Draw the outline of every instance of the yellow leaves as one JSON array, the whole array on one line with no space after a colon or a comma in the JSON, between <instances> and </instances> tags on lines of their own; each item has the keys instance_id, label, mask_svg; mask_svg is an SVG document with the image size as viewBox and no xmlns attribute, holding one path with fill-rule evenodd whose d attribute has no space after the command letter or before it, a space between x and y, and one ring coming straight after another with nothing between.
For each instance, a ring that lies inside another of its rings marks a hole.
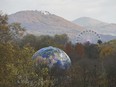
<instances>
[{"instance_id":1,"label":"yellow leaves","mask_svg":"<svg viewBox=\"0 0 116 87\"><path fill-rule=\"evenodd\" d=\"M5 62L8 61L12 60L14 52L15 52L13 45L10 43L6 43L8 44L0 44L0 56L3 62L4 60Z\"/></svg>"},{"instance_id":2,"label":"yellow leaves","mask_svg":"<svg viewBox=\"0 0 116 87\"><path fill-rule=\"evenodd\" d=\"M16 66L13 65L15 64L9 63L11 64L7 64L7 70L11 71L9 73L11 72L12 75L18 75L18 68L17 70Z\"/></svg>"},{"instance_id":3,"label":"yellow leaves","mask_svg":"<svg viewBox=\"0 0 116 87\"><path fill-rule=\"evenodd\" d=\"M32 68L32 64L31 57L33 53L34 50L30 47L18 48L20 47L11 43L0 43L0 68L1 72L0 75L0 79L4 79L0 81L0 83L5 83L3 81L3 80L9 83L5 84L8 85L5 87L7 87L11 84L15 84L14 80L15 81L17 81L19 75L25 78L25 76L29 78L29 74L35 71L32 69L30 68ZM22 77L21 81L23 79ZM14 85L10 86L13 87L13 86ZM0 85L1 87L1 84Z\"/></svg>"},{"instance_id":4,"label":"yellow leaves","mask_svg":"<svg viewBox=\"0 0 116 87\"><path fill-rule=\"evenodd\" d=\"M33 54L35 52L33 48L27 45L28 46L24 46L23 48L23 52L25 52L29 54Z\"/></svg>"},{"instance_id":5,"label":"yellow leaves","mask_svg":"<svg viewBox=\"0 0 116 87\"><path fill-rule=\"evenodd\" d=\"M44 75L48 75L48 68L44 68L43 67L42 72Z\"/></svg>"},{"instance_id":6,"label":"yellow leaves","mask_svg":"<svg viewBox=\"0 0 116 87\"><path fill-rule=\"evenodd\" d=\"M104 46L103 48L102 46L100 53L100 57L103 58L108 56L112 54L113 52L113 48L110 46Z\"/></svg>"}]
</instances>

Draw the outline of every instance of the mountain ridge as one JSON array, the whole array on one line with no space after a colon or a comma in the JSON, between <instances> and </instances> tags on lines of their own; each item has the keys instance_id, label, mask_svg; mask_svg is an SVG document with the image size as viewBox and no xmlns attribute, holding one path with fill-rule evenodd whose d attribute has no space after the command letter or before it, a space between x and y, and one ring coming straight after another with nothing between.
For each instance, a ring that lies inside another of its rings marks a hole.
<instances>
[{"instance_id":1,"label":"mountain ridge","mask_svg":"<svg viewBox=\"0 0 116 87\"><path fill-rule=\"evenodd\" d=\"M105 25L108 23L104 22L103 22L99 20L93 18L87 17L81 17L76 19L72 22L75 23L76 23L82 26L96 26L100 24Z\"/></svg>"},{"instance_id":2,"label":"mountain ridge","mask_svg":"<svg viewBox=\"0 0 116 87\"><path fill-rule=\"evenodd\" d=\"M87 24L88 26L82 26L81 24L72 22L65 19L54 14L52 14L47 11L39 11L27 10L25 11L20 11L10 15L8 15L9 20L8 21L9 25L10 24L14 22L22 23L21 24L21 26L25 28L26 28L27 33L33 34L38 36L41 35L51 35L60 34L64 34L64 33L68 35L71 41L75 41L76 37L81 32L87 29L89 29L97 32L97 31L101 31L97 33L99 33L103 38L103 41L106 41L111 40L115 38L114 36L111 36L112 32L113 33L115 34L115 29L114 29L114 31L111 31L109 32L110 29L109 30L105 29L100 29L103 28L107 27L110 25L110 26L114 26L114 28L115 28L115 25L116 24L112 24L112 25L107 23L102 22L98 20L97 19L97 23L95 18L94 21L95 22L90 21L87 23L87 20L90 19L92 20L92 18L86 17L85 16L86 20L85 24L83 24L83 25ZM104 34L100 33L101 32L105 32L103 31L108 32L108 35L107 33L102 33ZM96 23L98 24L96 30ZM89 26L91 25L92 25L93 22L94 25L93 26ZM100 23L100 27L98 26ZM84 16L83 19L84 21ZM88 24L90 23L90 25L89 25ZM110 35L109 33L110 33L111 33Z\"/></svg>"},{"instance_id":3,"label":"mountain ridge","mask_svg":"<svg viewBox=\"0 0 116 87\"><path fill-rule=\"evenodd\" d=\"M31 23L38 23L53 24L55 22L64 21L62 22L67 23L68 28L69 27L74 27L73 26L80 28L82 27L76 24L72 24L71 26L68 25L70 23L68 22L72 23L71 22L61 17L57 16L46 11L44 11L50 14L47 15L41 11L34 11L26 10L28 11L23 11L17 12L8 16L9 18L9 23L15 22L28 23L26 22ZM62 26L61 25L65 27L67 27L61 23L57 23L56 25L60 24L58 25ZM47 20L49 22L44 22Z\"/></svg>"},{"instance_id":4,"label":"mountain ridge","mask_svg":"<svg viewBox=\"0 0 116 87\"><path fill-rule=\"evenodd\" d=\"M66 33L71 39L75 37L75 33L76 34L84 30L84 28L79 25L76 24L63 18L56 15L50 13L46 11L42 12L44 11L36 11L29 10L25 11L22 11L14 13L15 14L8 15L9 20L7 21L10 23L16 22L21 23L21 26L26 28L27 32L35 35L49 35L62 34Z\"/></svg>"},{"instance_id":5,"label":"mountain ridge","mask_svg":"<svg viewBox=\"0 0 116 87\"><path fill-rule=\"evenodd\" d=\"M116 24L114 23L109 23L103 22L93 18L87 17L83 17L79 18L73 21L72 22L81 26L85 28L86 29L90 29L91 31L91 29L99 33L100 34L109 35L116 36Z\"/></svg>"}]
</instances>

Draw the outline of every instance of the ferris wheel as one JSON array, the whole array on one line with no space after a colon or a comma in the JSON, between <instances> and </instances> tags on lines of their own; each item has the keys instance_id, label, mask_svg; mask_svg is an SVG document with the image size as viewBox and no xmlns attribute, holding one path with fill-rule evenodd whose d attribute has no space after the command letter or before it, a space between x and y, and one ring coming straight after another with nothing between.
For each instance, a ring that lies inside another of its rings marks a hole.
<instances>
[{"instance_id":1,"label":"ferris wheel","mask_svg":"<svg viewBox=\"0 0 116 87\"><path fill-rule=\"evenodd\" d=\"M100 35L96 32L92 30L84 30L86 31L82 31L76 38L76 43L83 43L81 44L88 42L93 44L100 43L98 42L102 40L101 39Z\"/></svg>"}]
</instances>

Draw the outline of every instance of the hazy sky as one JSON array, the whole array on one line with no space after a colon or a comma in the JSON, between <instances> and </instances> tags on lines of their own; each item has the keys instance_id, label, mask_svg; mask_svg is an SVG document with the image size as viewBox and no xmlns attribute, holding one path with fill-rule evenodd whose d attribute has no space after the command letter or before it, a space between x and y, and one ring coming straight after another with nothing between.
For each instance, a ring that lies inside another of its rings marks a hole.
<instances>
[{"instance_id":1,"label":"hazy sky","mask_svg":"<svg viewBox=\"0 0 116 87\"><path fill-rule=\"evenodd\" d=\"M6 13L9 14L15 13L15 12L23 10L42 10L49 11L49 12L65 18L65 19L72 20L76 19L80 17L90 17L95 18L99 20L111 23L116 23L116 0L0 0L0 10L1 10Z\"/></svg>"}]
</instances>

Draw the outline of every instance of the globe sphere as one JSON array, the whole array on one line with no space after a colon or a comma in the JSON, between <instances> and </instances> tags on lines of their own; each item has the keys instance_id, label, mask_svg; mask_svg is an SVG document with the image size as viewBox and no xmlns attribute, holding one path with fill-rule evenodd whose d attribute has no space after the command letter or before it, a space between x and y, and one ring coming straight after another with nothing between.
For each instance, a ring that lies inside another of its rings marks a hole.
<instances>
[{"instance_id":1,"label":"globe sphere","mask_svg":"<svg viewBox=\"0 0 116 87\"><path fill-rule=\"evenodd\" d=\"M43 65L45 65L49 67L50 68L55 68L53 67L62 69L66 70L64 69L69 69L71 64L71 61L69 57L64 51L60 49L55 47L49 46L50 47L46 47L42 48L35 53L32 58L33 59L36 66L38 66L42 64Z\"/></svg>"}]
</instances>

